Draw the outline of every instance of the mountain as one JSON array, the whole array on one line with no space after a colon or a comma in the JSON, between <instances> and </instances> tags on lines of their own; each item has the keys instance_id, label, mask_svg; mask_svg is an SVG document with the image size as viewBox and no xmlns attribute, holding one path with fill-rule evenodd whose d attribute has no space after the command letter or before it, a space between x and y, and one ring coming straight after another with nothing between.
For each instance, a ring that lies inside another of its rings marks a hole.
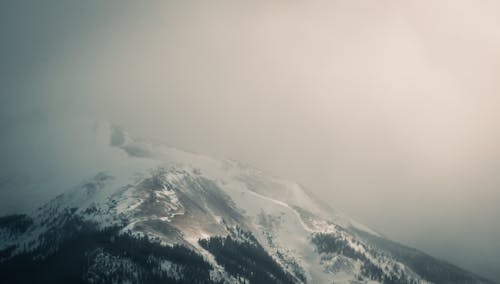
<instances>
[{"instance_id":1,"label":"mountain","mask_svg":"<svg viewBox=\"0 0 500 284\"><path fill-rule=\"evenodd\" d=\"M132 137L120 128L108 125L97 125L97 131L109 141L108 150L118 159L115 166L99 172L29 213L0 217L0 277L2 283L494 283L486 279L413 249L389 240L373 230L332 209L299 184L270 176L253 167L229 160L220 160L143 141Z\"/></svg>"}]
</instances>

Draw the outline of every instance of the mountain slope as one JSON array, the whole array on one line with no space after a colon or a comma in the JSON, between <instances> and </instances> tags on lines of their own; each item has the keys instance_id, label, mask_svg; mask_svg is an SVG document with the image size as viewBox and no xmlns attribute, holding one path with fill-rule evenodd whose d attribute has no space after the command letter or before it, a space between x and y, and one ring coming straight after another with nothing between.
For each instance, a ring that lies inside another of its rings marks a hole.
<instances>
[{"instance_id":1,"label":"mountain slope","mask_svg":"<svg viewBox=\"0 0 500 284\"><path fill-rule=\"evenodd\" d=\"M119 153L119 167L106 169L52 200L29 214L0 217L0 274L7 283L65 283L72 282L95 283L302 283L492 283L475 275L416 251L391 242L319 201L299 184L271 177L254 168L232 161L215 159L141 141L133 138L119 128L101 124L96 131L111 139L109 150Z\"/></svg>"}]
</instances>

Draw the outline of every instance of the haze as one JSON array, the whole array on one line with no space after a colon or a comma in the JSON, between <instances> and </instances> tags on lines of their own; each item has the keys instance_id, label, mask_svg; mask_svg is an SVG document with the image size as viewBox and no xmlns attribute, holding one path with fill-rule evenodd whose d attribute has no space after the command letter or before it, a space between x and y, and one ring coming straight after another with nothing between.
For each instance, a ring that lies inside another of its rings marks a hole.
<instances>
[{"instance_id":1,"label":"haze","mask_svg":"<svg viewBox=\"0 0 500 284\"><path fill-rule=\"evenodd\" d=\"M67 3L62 1L6 1L0 6L0 104L0 168L5 175L15 173L41 180L50 172L58 172L69 183L94 170L100 159L90 150L82 150L86 141L71 122L87 119L112 122L122 126L135 135L188 150L250 163L275 175L299 181L336 208L390 237L500 282L500 174L500 80L500 4L495 1L472 1L205 1L160 1L141 6L137 3L120 1ZM40 202L63 190L62 184L49 188L12 188L0 190L0 214L22 211L34 204L25 198L34 194Z\"/></svg>"}]
</instances>

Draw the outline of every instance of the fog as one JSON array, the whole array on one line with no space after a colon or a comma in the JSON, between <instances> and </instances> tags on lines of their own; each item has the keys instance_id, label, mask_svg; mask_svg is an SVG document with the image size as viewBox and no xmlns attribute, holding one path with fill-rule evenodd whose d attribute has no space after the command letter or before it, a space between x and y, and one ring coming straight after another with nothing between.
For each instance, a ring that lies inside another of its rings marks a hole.
<instances>
[{"instance_id":1,"label":"fog","mask_svg":"<svg viewBox=\"0 0 500 284\"><path fill-rule=\"evenodd\" d=\"M88 145L93 143L74 128L72 123L87 119L112 122L125 128L135 135L188 150L250 163L275 175L298 181L338 209L392 238L481 274L500 281L500 133L500 16L500 4L495 1L261 1L160 1L141 6L137 3L120 1L75 3L11 1L0 5L0 75L0 168L3 173L43 180L49 172L61 173L62 182L52 176L49 188L2 188L0 195L0 213L21 211L30 206L25 197L46 191L53 195L62 190L62 186L91 173L102 159Z\"/></svg>"}]
</instances>

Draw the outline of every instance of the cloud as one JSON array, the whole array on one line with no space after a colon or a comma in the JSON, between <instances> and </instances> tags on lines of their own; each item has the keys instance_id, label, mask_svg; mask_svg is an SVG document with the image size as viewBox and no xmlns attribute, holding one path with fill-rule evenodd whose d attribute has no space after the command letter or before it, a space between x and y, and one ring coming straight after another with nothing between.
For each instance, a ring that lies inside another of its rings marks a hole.
<instances>
[{"instance_id":1,"label":"cloud","mask_svg":"<svg viewBox=\"0 0 500 284\"><path fill-rule=\"evenodd\" d=\"M34 10L20 4L2 10L11 16L2 18L10 25L0 25L6 38L0 54L4 59L0 121L2 170L25 169L36 173L48 161L47 169L65 170L70 166L87 171L94 160L76 150L85 148L68 121L78 121L81 117L109 121L122 125L136 135L203 153L250 162L275 174L298 180L336 207L395 238L489 275L500 264L493 259L500 253L498 224L500 195L496 170L499 166L500 118L497 111L500 37L496 3L461 1L447 3L423 2L398 3L383 1L375 3L331 1L310 3L289 1L268 1L205 3L187 2L158 2L147 8L134 4L44 4Z\"/></svg>"}]
</instances>

